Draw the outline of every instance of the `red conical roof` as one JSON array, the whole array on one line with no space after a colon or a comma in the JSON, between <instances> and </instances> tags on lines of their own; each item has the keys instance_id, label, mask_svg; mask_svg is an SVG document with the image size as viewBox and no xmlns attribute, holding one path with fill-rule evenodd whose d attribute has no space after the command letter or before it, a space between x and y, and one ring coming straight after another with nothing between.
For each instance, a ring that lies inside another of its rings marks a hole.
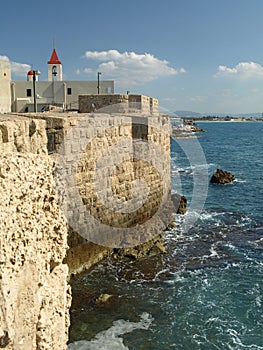
<instances>
[{"instance_id":1,"label":"red conical roof","mask_svg":"<svg viewBox=\"0 0 263 350\"><path fill-rule=\"evenodd\" d=\"M29 76L34 75L34 70L30 69L32 70L28 71L27 75Z\"/></svg>"},{"instance_id":2,"label":"red conical roof","mask_svg":"<svg viewBox=\"0 0 263 350\"><path fill-rule=\"evenodd\" d=\"M59 61L57 53L55 49L56 48L54 48L51 56L49 62L48 60L48 64L62 64L60 60Z\"/></svg>"}]
</instances>

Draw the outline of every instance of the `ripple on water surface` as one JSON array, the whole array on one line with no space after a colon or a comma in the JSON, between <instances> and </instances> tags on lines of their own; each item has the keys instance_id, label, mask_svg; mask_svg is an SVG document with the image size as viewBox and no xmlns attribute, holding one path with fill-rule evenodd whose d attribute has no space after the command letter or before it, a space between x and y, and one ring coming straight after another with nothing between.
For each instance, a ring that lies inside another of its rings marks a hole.
<instances>
[{"instance_id":1,"label":"ripple on water surface","mask_svg":"<svg viewBox=\"0 0 263 350\"><path fill-rule=\"evenodd\" d=\"M137 325L131 332L114 336L113 342L108 349L152 350L169 349L237 349L263 349L261 334L263 325L262 306L263 288L262 284L263 266L262 236L260 227L249 226L251 222L245 216L220 212L214 213L205 212L196 226L183 238L176 230L168 233L165 243L168 247L169 254L133 262L129 261L120 262L111 260L97 265L91 272L73 278L73 296L71 341L83 339L87 342L74 344L74 346L84 345L83 349L96 349L96 341L100 341L101 350L103 343L103 336L115 326L117 321ZM112 302L103 307L97 306L95 300L101 292L113 295ZM140 317L145 312L151 319L148 328L140 328Z\"/></svg>"}]
</instances>

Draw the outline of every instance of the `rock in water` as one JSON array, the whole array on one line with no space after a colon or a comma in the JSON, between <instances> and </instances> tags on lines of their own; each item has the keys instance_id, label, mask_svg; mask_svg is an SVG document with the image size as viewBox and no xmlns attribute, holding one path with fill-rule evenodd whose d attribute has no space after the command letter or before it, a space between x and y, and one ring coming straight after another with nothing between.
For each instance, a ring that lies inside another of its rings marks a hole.
<instances>
[{"instance_id":1,"label":"rock in water","mask_svg":"<svg viewBox=\"0 0 263 350\"><path fill-rule=\"evenodd\" d=\"M101 294L96 300L96 304L98 304L102 305L108 303L113 297L113 295L109 294Z\"/></svg>"},{"instance_id":2,"label":"rock in water","mask_svg":"<svg viewBox=\"0 0 263 350\"><path fill-rule=\"evenodd\" d=\"M235 178L234 175L229 172L225 171L221 169L217 169L217 170L212 176L210 181L211 183L220 184L225 184L232 183Z\"/></svg>"},{"instance_id":3,"label":"rock in water","mask_svg":"<svg viewBox=\"0 0 263 350\"><path fill-rule=\"evenodd\" d=\"M187 200L185 196L182 196L178 194L175 193L171 195L171 198L175 208L176 208L177 211L175 212L178 214L185 214L186 210L187 202Z\"/></svg>"},{"instance_id":4,"label":"rock in water","mask_svg":"<svg viewBox=\"0 0 263 350\"><path fill-rule=\"evenodd\" d=\"M147 254L148 256L152 256L162 254L168 253L167 252L165 248L161 242L157 242L152 248L151 247Z\"/></svg>"}]
</instances>

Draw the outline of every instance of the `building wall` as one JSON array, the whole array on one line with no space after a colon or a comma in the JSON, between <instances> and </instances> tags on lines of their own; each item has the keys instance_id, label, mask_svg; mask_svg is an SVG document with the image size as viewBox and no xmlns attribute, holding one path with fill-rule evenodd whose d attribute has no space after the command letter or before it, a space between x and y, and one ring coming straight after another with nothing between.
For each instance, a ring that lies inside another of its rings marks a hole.
<instances>
[{"instance_id":1,"label":"building wall","mask_svg":"<svg viewBox=\"0 0 263 350\"><path fill-rule=\"evenodd\" d=\"M36 98L39 112L44 105L53 104L58 105L66 109L74 109L78 110L78 96L81 94L97 94L97 81L56 81L52 82L46 81L38 81L36 84ZM28 112L33 111L33 105L34 101L33 92L33 83L29 81L17 81L12 83L12 111L17 112L26 112L26 107L28 107ZM105 94L110 93L114 93L114 81L100 81L100 91ZM27 96L27 89L31 91L31 96ZM30 101L28 105L28 100Z\"/></svg>"},{"instance_id":2,"label":"building wall","mask_svg":"<svg viewBox=\"0 0 263 350\"><path fill-rule=\"evenodd\" d=\"M66 97L66 103L69 108L79 108L79 105L78 96L84 94L97 94L97 82L95 81L66 81L66 89L71 88L72 94L72 95L67 94ZM107 81L101 80L100 83L100 93L107 94L113 94L114 92L114 81L112 80Z\"/></svg>"},{"instance_id":3,"label":"building wall","mask_svg":"<svg viewBox=\"0 0 263 350\"><path fill-rule=\"evenodd\" d=\"M11 77L11 73L10 62L5 60L0 60L0 113L6 113L11 111L11 94L10 87Z\"/></svg>"},{"instance_id":4,"label":"building wall","mask_svg":"<svg viewBox=\"0 0 263 350\"><path fill-rule=\"evenodd\" d=\"M54 65L56 67L57 75L55 79L55 80L60 81L64 80L63 79L63 68L62 64L48 64L48 81L53 81L53 69Z\"/></svg>"}]
</instances>

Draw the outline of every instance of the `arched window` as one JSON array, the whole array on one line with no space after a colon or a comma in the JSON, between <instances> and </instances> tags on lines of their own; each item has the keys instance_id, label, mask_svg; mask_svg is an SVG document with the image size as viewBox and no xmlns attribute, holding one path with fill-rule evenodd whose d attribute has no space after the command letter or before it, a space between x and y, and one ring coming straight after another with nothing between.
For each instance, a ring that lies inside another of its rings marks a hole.
<instances>
[{"instance_id":1,"label":"arched window","mask_svg":"<svg viewBox=\"0 0 263 350\"><path fill-rule=\"evenodd\" d=\"M58 67L54 66L52 68L52 73L53 77L56 77L57 73L57 68Z\"/></svg>"}]
</instances>

